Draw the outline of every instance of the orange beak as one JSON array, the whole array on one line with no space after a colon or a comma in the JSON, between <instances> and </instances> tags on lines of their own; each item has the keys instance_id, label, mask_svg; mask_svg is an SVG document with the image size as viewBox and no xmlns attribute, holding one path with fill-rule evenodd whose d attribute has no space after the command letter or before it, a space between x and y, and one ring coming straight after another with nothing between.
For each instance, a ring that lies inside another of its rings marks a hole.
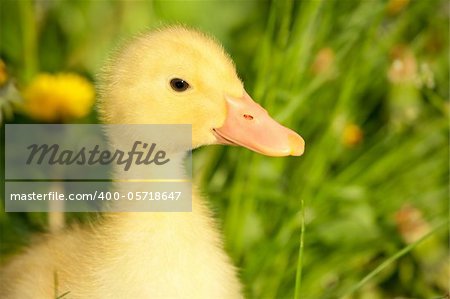
<instances>
[{"instance_id":1,"label":"orange beak","mask_svg":"<svg viewBox=\"0 0 450 299\"><path fill-rule=\"evenodd\" d=\"M213 130L219 143L234 145L240 145L259 153L270 156L299 156L303 154L305 145L303 138L293 131L281 125L269 116L268 112L258 104L245 92L243 97L238 99L229 97L226 98L228 111L224 126Z\"/></svg>"}]
</instances>

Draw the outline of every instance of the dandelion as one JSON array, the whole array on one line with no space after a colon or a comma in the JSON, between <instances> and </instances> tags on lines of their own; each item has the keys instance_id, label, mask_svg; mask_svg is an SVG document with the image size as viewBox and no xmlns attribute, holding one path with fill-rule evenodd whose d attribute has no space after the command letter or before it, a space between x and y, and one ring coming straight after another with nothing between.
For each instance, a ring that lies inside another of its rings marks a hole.
<instances>
[{"instance_id":1,"label":"dandelion","mask_svg":"<svg viewBox=\"0 0 450 299\"><path fill-rule=\"evenodd\" d=\"M91 110L94 100L95 91L91 83L86 79L76 74L70 73L62 73L54 75L45 73L37 76L24 91L23 94L25 101L25 110L30 116L38 120L48 122L60 122L64 120L79 118L86 116Z\"/></svg>"},{"instance_id":2,"label":"dandelion","mask_svg":"<svg viewBox=\"0 0 450 299\"><path fill-rule=\"evenodd\" d=\"M24 109L32 117L40 121L49 122L61 122L86 116L91 110L94 101L95 93L94 88L88 80L76 74L71 73L47 74L44 73L37 76L23 92L23 96L25 100ZM64 227L65 221L63 212L54 212L49 214L49 224L50 230L54 232L58 231ZM50 203L50 209L54 211L62 211L64 208L64 202L55 201ZM49 191L60 191L65 189L60 182L54 182Z\"/></svg>"},{"instance_id":3,"label":"dandelion","mask_svg":"<svg viewBox=\"0 0 450 299\"><path fill-rule=\"evenodd\" d=\"M354 147L361 143L363 139L363 132L360 127L355 124L348 124L344 127L343 138L342 136L343 142L343 144L348 147Z\"/></svg>"}]
</instances>

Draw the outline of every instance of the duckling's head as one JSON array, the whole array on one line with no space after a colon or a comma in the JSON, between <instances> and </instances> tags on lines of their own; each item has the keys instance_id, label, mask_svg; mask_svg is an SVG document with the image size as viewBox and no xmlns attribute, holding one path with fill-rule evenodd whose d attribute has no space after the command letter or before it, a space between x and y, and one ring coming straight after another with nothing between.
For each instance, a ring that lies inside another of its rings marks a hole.
<instances>
[{"instance_id":1,"label":"duckling's head","mask_svg":"<svg viewBox=\"0 0 450 299\"><path fill-rule=\"evenodd\" d=\"M304 149L304 141L298 134L280 125L269 116L267 112L250 98L237 74L233 62L218 43L200 32L176 26L166 28L141 35L116 53L104 69L100 84L99 112L105 123L136 124L192 124L192 143L193 147L209 144L221 143L245 146L255 151L272 156L301 155Z\"/></svg>"}]
</instances>

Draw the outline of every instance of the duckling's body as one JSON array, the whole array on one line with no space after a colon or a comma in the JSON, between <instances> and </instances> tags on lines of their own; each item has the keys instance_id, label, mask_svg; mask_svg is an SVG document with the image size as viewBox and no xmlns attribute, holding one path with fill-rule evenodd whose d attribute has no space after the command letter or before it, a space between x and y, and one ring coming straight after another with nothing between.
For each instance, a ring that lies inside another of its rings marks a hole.
<instances>
[{"instance_id":1,"label":"duckling's body","mask_svg":"<svg viewBox=\"0 0 450 299\"><path fill-rule=\"evenodd\" d=\"M76 228L47 238L8 264L1 272L0 298L23 299L55 298L67 292L66 298L241 298L241 288L236 270L225 253L219 233L210 212L197 190L193 187L192 202L192 212L157 212L113 213L107 214L92 227ZM272 120L264 109L252 101L236 74L233 63L220 46L203 34L180 27L170 27L141 36L124 48L111 60L102 77L99 110L104 122L127 124L192 124L192 147L216 143L242 145L261 153L274 156L299 155L303 153L304 143L300 136ZM120 136L111 136L113 143L120 143ZM187 149L177 149L177 154Z\"/></svg>"},{"instance_id":2,"label":"duckling's body","mask_svg":"<svg viewBox=\"0 0 450 299\"><path fill-rule=\"evenodd\" d=\"M58 282L58 296L70 291L66 298L241 298L241 293L236 271L223 251L221 241L215 225L207 208L202 205L199 195L193 194L193 213L120 213L110 214L101 220L101 224L91 229L77 228L71 231L51 237L48 241L34 247L7 267L1 279L8 284L1 287L0 298L55 298L55 278Z\"/></svg>"}]
</instances>

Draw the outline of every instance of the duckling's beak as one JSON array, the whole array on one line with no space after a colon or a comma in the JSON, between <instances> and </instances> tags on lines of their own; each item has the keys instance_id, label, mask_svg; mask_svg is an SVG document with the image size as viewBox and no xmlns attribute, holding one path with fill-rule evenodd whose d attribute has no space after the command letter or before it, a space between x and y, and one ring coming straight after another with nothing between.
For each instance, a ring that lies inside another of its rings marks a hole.
<instances>
[{"instance_id":1,"label":"duckling's beak","mask_svg":"<svg viewBox=\"0 0 450 299\"><path fill-rule=\"evenodd\" d=\"M241 98L226 97L227 107L227 116L224 124L222 127L214 129L214 131L219 143L244 146L256 152L270 156L299 156L303 154L305 145L303 138L293 131L281 125L269 116L268 112L258 104L245 92Z\"/></svg>"}]
</instances>

